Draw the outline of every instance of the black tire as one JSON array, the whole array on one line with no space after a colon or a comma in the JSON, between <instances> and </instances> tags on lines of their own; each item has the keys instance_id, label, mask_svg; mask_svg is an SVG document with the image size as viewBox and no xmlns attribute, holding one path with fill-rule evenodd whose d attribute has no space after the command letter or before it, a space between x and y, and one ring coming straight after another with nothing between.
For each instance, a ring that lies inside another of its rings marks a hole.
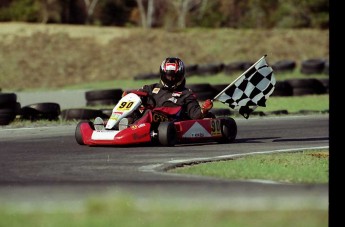
<instances>
[{"instance_id":1,"label":"black tire","mask_svg":"<svg viewBox=\"0 0 345 227\"><path fill-rule=\"evenodd\" d=\"M123 92L123 90L121 89L106 89L102 90L93 90L85 92L85 97L87 101L101 100L108 99L120 100L122 96Z\"/></svg>"},{"instance_id":2,"label":"black tire","mask_svg":"<svg viewBox=\"0 0 345 227\"><path fill-rule=\"evenodd\" d=\"M177 132L175 126L173 122L161 122L158 127L158 141L161 145L166 146L175 146L175 145L177 142Z\"/></svg>"},{"instance_id":3,"label":"black tire","mask_svg":"<svg viewBox=\"0 0 345 227\"><path fill-rule=\"evenodd\" d=\"M225 64L223 69L224 73L229 75L235 72L238 72L243 70L243 67L244 63L242 62L231 62L233 63Z\"/></svg>"},{"instance_id":4,"label":"black tire","mask_svg":"<svg viewBox=\"0 0 345 227\"><path fill-rule=\"evenodd\" d=\"M218 141L220 143L230 143L235 141L237 134L237 125L234 119L230 117L228 118L223 118L221 122L221 130L223 138Z\"/></svg>"},{"instance_id":5,"label":"black tire","mask_svg":"<svg viewBox=\"0 0 345 227\"><path fill-rule=\"evenodd\" d=\"M236 72L239 72L247 70L250 66L254 64L254 62L244 61L240 61L238 62L234 62L227 64L225 64L223 68L223 72L228 75L230 75Z\"/></svg>"},{"instance_id":6,"label":"black tire","mask_svg":"<svg viewBox=\"0 0 345 227\"><path fill-rule=\"evenodd\" d=\"M105 116L109 118L112 114L113 109L100 109L101 112L102 110L102 112Z\"/></svg>"},{"instance_id":7,"label":"black tire","mask_svg":"<svg viewBox=\"0 0 345 227\"><path fill-rule=\"evenodd\" d=\"M276 81L275 88L271 96L293 96L293 88L290 83L289 83L286 81Z\"/></svg>"},{"instance_id":8,"label":"black tire","mask_svg":"<svg viewBox=\"0 0 345 227\"><path fill-rule=\"evenodd\" d=\"M17 101L17 95L14 93L0 93L0 106L3 105L5 105L9 103L16 103Z\"/></svg>"},{"instance_id":9,"label":"black tire","mask_svg":"<svg viewBox=\"0 0 345 227\"><path fill-rule=\"evenodd\" d=\"M225 89L229 84L214 84L216 85L211 85L215 93L216 96L218 94Z\"/></svg>"},{"instance_id":10,"label":"black tire","mask_svg":"<svg viewBox=\"0 0 345 227\"><path fill-rule=\"evenodd\" d=\"M186 66L185 71L186 69L186 74L190 76L191 75L195 75L197 74L198 66L197 64L192 64L194 65L190 65Z\"/></svg>"},{"instance_id":11,"label":"black tire","mask_svg":"<svg viewBox=\"0 0 345 227\"><path fill-rule=\"evenodd\" d=\"M322 79L318 79L323 85L325 87L326 91L326 93L329 93L329 78L326 78Z\"/></svg>"},{"instance_id":12,"label":"black tire","mask_svg":"<svg viewBox=\"0 0 345 227\"><path fill-rule=\"evenodd\" d=\"M8 108L12 109L16 109L18 114L21 108L21 104L18 102L8 102L10 103L6 103L0 104L0 109Z\"/></svg>"},{"instance_id":13,"label":"black tire","mask_svg":"<svg viewBox=\"0 0 345 227\"><path fill-rule=\"evenodd\" d=\"M292 71L294 70L296 66L296 62L292 60L282 60L278 61L273 64L272 65L272 69L277 72L285 72Z\"/></svg>"},{"instance_id":14,"label":"black tire","mask_svg":"<svg viewBox=\"0 0 345 227\"><path fill-rule=\"evenodd\" d=\"M197 100L202 101L206 100L207 99L212 99L216 94L216 92L212 85L208 83L201 83L197 84L192 84L188 85L188 88L192 90L193 93L197 96Z\"/></svg>"},{"instance_id":15,"label":"black tire","mask_svg":"<svg viewBox=\"0 0 345 227\"><path fill-rule=\"evenodd\" d=\"M95 118L104 116L103 112L100 110L91 109L87 109L79 108L81 109L75 108L77 109L66 109L61 112L61 118L64 120L90 120Z\"/></svg>"},{"instance_id":16,"label":"black tire","mask_svg":"<svg viewBox=\"0 0 345 227\"><path fill-rule=\"evenodd\" d=\"M327 91L324 85L317 79L309 78L311 79L290 79L286 80L293 88L293 95L296 96L302 95L319 94L325 94Z\"/></svg>"},{"instance_id":17,"label":"black tire","mask_svg":"<svg viewBox=\"0 0 345 227\"><path fill-rule=\"evenodd\" d=\"M82 145L86 145L85 144L83 140L83 136L82 136L80 128L81 124L88 123L92 129L93 127L93 123L89 121L81 121L77 124L75 132L75 138L78 144Z\"/></svg>"},{"instance_id":18,"label":"black tire","mask_svg":"<svg viewBox=\"0 0 345 227\"><path fill-rule=\"evenodd\" d=\"M329 75L329 60L327 60L326 59L324 68L323 73Z\"/></svg>"},{"instance_id":19,"label":"black tire","mask_svg":"<svg viewBox=\"0 0 345 227\"><path fill-rule=\"evenodd\" d=\"M33 120L47 119L48 120L58 120L60 113L61 113L60 106L58 103L52 103L49 102L45 103L40 103L32 104L25 106L21 108L20 113L22 119Z\"/></svg>"},{"instance_id":20,"label":"black tire","mask_svg":"<svg viewBox=\"0 0 345 227\"><path fill-rule=\"evenodd\" d=\"M118 102L120 100L116 99L99 99L101 100L97 100L87 101L86 104L88 106L108 106L110 105L115 106Z\"/></svg>"},{"instance_id":21,"label":"black tire","mask_svg":"<svg viewBox=\"0 0 345 227\"><path fill-rule=\"evenodd\" d=\"M214 63L216 64L211 64L201 65L199 64L196 72L195 73L200 76L205 75L215 75L219 73L223 70L224 66L224 64L222 63Z\"/></svg>"},{"instance_id":22,"label":"black tire","mask_svg":"<svg viewBox=\"0 0 345 227\"><path fill-rule=\"evenodd\" d=\"M313 59L309 59L302 62L301 67L301 73L306 74L318 74L323 73L325 66L326 61L324 59L320 59L317 58Z\"/></svg>"},{"instance_id":23,"label":"black tire","mask_svg":"<svg viewBox=\"0 0 345 227\"><path fill-rule=\"evenodd\" d=\"M199 92L212 91L214 90L211 84L207 83L199 83L195 84L191 84L187 85L187 88L191 89L193 92L197 93Z\"/></svg>"},{"instance_id":24,"label":"black tire","mask_svg":"<svg viewBox=\"0 0 345 227\"><path fill-rule=\"evenodd\" d=\"M0 125L7 125L11 123L16 117L17 113L17 110L14 106L14 108L1 108L0 111Z\"/></svg>"}]
</instances>

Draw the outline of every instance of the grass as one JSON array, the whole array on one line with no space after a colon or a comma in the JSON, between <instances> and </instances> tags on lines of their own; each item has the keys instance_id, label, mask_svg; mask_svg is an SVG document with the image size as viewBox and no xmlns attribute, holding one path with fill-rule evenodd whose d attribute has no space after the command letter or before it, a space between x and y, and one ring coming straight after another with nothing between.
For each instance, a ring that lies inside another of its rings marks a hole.
<instances>
[{"instance_id":1,"label":"grass","mask_svg":"<svg viewBox=\"0 0 345 227\"><path fill-rule=\"evenodd\" d=\"M178 168L171 170L171 172L198 175L209 176L228 179L239 179L243 180L254 179L259 179L293 183L306 183L311 184L328 183L328 179L329 173L328 169L329 165L329 154L328 150L307 150L305 151L289 153L265 154L246 156L229 161L221 161L190 166L186 166L182 168Z\"/></svg>"},{"instance_id":2,"label":"grass","mask_svg":"<svg viewBox=\"0 0 345 227\"><path fill-rule=\"evenodd\" d=\"M99 226L113 226L130 227L135 226L146 227L174 227L178 226L185 227L191 227L195 226L202 227L207 227L211 226L220 227L235 227L239 226L262 227L274 227L278 226L283 227L303 227L307 226L318 227L323 227L328 225L328 215L327 211L317 210L293 210L281 211L277 210L269 211L250 211L246 212L229 210L210 209L206 207L201 209L197 208L189 210L181 209L178 207L172 207L167 204L159 207L154 207L150 206L144 209L134 206L131 200L120 201L120 204L114 200L102 201L105 203L94 202L87 205L86 210L78 212L68 212L62 211L50 213L41 210L14 214L10 212L4 212L0 210L0 226L22 227L23 226L29 227L46 226L54 227L67 226L73 227L74 226L92 227Z\"/></svg>"}]
</instances>

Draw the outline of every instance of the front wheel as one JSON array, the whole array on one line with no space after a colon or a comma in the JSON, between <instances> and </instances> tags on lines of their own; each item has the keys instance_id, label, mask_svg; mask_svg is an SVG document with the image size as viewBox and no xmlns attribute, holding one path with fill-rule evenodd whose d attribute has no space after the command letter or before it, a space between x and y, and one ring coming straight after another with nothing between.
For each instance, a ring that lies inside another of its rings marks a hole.
<instances>
[{"instance_id":1,"label":"front wheel","mask_svg":"<svg viewBox=\"0 0 345 227\"><path fill-rule=\"evenodd\" d=\"M173 122L161 122L158 127L158 141L161 145L166 146L174 146L177 142L177 132L175 126Z\"/></svg>"},{"instance_id":2,"label":"front wheel","mask_svg":"<svg viewBox=\"0 0 345 227\"><path fill-rule=\"evenodd\" d=\"M75 138L78 144L81 145L85 145L84 141L83 140L83 136L81 130L81 125L84 124L89 124L92 129L93 127L93 126L92 122L84 120L82 121L81 121L77 124L75 132Z\"/></svg>"}]
</instances>

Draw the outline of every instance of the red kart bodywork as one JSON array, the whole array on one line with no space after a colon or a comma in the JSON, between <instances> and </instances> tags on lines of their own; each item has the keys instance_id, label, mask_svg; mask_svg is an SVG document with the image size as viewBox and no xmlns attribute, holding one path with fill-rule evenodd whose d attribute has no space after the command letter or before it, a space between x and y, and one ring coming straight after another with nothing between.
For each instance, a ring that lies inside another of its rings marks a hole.
<instances>
[{"instance_id":1,"label":"red kart bodywork","mask_svg":"<svg viewBox=\"0 0 345 227\"><path fill-rule=\"evenodd\" d=\"M147 143L151 141L150 132L150 124L148 123L139 125L133 125L130 127L121 131L111 130L105 130L97 131L92 128L91 122L82 122L80 125L80 132L82 136L83 143L87 145L125 145L132 144Z\"/></svg>"},{"instance_id":2,"label":"red kart bodywork","mask_svg":"<svg viewBox=\"0 0 345 227\"><path fill-rule=\"evenodd\" d=\"M83 121L79 123L76 129L76 139L79 144L92 146L103 145L109 145L113 146L120 145L131 145L156 142L163 145L169 146L173 146L177 143L193 143L213 141L220 142L233 142L237 133L237 127L235 121L231 118L205 118L205 119L178 121L172 122L160 122L158 127L152 127L152 123L145 123L139 122L131 125L131 126L120 131L114 130L95 130L91 121Z\"/></svg>"}]
</instances>

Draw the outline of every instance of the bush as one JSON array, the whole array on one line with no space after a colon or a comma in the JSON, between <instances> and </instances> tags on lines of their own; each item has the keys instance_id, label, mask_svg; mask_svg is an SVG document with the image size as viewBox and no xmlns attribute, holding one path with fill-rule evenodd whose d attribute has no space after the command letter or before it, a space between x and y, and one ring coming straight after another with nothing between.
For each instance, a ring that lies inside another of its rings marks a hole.
<instances>
[{"instance_id":1,"label":"bush","mask_svg":"<svg viewBox=\"0 0 345 227\"><path fill-rule=\"evenodd\" d=\"M0 11L0 20L3 21L14 21L33 22L37 22L38 20L39 15L40 7L38 2L34 0L23 0L19 1L12 1L10 5L7 7L2 8Z\"/></svg>"}]
</instances>

